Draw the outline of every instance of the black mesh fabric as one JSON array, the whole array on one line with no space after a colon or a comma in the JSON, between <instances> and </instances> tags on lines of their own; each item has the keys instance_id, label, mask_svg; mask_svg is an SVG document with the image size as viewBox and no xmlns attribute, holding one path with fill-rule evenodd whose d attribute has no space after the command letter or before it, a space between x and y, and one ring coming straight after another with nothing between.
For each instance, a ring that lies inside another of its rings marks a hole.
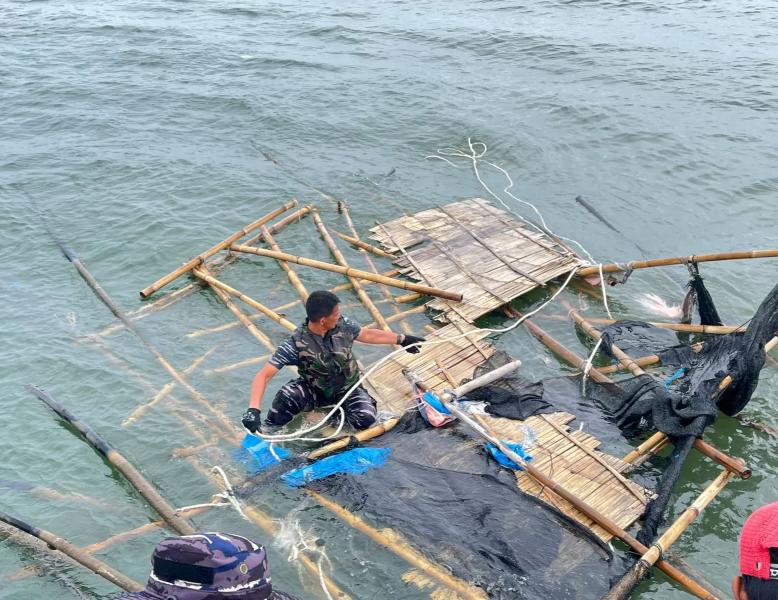
<instances>
[{"instance_id":1,"label":"black mesh fabric","mask_svg":"<svg viewBox=\"0 0 778 600\"><path fill-rule=\"evenodd\" d=\"M584 600L601 598L624 570L623 562L587 530L554 509L519 490L513 473L499 467L484 449L482 444L456 422L438 429L428 427L416 413L409 413L395 429L367 444L393 449L386 466L360 475L337 475L309 483L311 487L366 519L378 528L391 527L436 563L446 565L456 577L476 584L495 599L554 598Z\"/></svg>"},{"instance_id":2,"label":"black mesh fabric","mask_svg":"<svg viewBox=\"0 0 778 600\"><path fill-rule=\"evenodd\" d=\"M689 265L690 275L690 279L688 285L693 296L693 301L697 308L700 318L700 323L704 325L723 325L712 298L705 286L702 278L699 273L699 269L697 264L692 263Z\"/></svg>"}]
</instances>

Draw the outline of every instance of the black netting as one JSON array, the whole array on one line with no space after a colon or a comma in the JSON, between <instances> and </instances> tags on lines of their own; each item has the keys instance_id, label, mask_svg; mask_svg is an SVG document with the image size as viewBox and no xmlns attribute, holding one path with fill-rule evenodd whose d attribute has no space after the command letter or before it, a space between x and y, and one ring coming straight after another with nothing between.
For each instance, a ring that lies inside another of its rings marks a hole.
<instances>
[{"instance_id":1,"label":"black netting","mask_svg":"<svg viewBox=\"0 0 778 600\"><path fill-rule=\"evenodd\" d=\"M357 476L337 475L313 482L309 486L373 522L378 528L391 526L436 563L446 565L456 577L476 584L496 599L549 598L586 600L601 598L623 571L622 561L586 529L545 504L519 490L513 473L500 468L467 431L455 423L438 429L428 427L416 413L409 413L395 429L367 444L393 449L386 466Z\"/></svg>"},{"instance_id":2,"label":"black netting","mask_svg":"<svg viewBox=\"0 0 778 600\"><path fill-rule=\"evenodd\" d=\"M705 286L702 278L699 273L698 265L693 262L688 265L690 273L690 279L687 285L690 291L692 303L696 305L700 318L700 323L704 325L723 325L711 296Z\"/></svg>"}]
</instances>

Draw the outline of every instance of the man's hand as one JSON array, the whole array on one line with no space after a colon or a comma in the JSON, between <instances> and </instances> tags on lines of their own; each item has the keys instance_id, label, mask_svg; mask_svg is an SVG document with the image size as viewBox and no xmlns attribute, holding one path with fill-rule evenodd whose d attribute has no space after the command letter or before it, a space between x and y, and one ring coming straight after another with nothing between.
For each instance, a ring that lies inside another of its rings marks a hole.
<instances>
[{"instance_id":1,"label":"man's hand","mask_svg":"<svg viewBox=\"0 0 778 600\"><path fill-rule=\"evenodd\" d=\"M414 354L421 352L419 346L407 347L413 344L426 341L425 338L411 335L405 335L403 339L400 343L402 347L406 348L406 352Z\"/></svg>"},{"instance_id":2,"label":"man's hand","mask_svg":"<svg viewBox=\"0 0 778 600\"><path fill-rule=\"evenodd\" d=\"M249 408L243 416L242 423L244 427L249 433L254 434L261 432L261 412L259 409Z\"/></svg>"}]
</instances>

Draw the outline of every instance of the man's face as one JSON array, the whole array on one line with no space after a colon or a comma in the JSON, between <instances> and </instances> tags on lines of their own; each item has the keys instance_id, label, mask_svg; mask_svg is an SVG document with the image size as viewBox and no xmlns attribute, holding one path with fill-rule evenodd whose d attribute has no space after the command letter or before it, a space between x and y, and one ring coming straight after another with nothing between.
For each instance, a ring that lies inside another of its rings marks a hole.
<instances>
[{"instance_id":1,"label":"man's face","mask_svg":"<svg viewBox=\"0 0 778 600\"><path fill-rule=\"evenodd\" d=\"M322 318L319 322L322 327L327 331L334 329L336 327L338 320L340 316L339 311L339 307L340 306L336 305L334 311L330 316Z\"/></svg>"}]
</instances>

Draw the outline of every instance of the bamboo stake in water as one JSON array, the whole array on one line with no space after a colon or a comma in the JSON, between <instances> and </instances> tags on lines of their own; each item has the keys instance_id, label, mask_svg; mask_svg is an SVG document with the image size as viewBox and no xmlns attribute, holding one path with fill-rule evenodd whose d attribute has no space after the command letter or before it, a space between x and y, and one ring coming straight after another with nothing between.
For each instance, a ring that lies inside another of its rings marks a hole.
<instances>
[{"instance_id":1,"label":"bamboo stake in water","mask_svg":"<svg viewBox=\"0 0 778 600\"><path fill-rule=\"evenodd\" d=\"M623 600L629 597L636 586L648 573L652 567L687 528L699 515L733 477L732 473L726 470L717 477L667 530L636 563L633 567L610 591L602 600Z\"/></svg>"},{"instance_id":2,"label":"bamboo stake in water","mask_svg":"<svg viewBox=\"0 0 778 600\"><path fill-rule=\"evenodd\" d=\"M707 334L729 334L729 333L746 331L747 327L699 325L655 322L648 322L648 324L656 327L661 328L684 332ZM536 314L535 318L554 320L562 320L567 321L568 317L561 315L550 315ZM586 319L591 323L603 324L607 325L615 323L616 319L594 318Z\"/></svg>"},{"instance_id":3,"label":"bamboo stake in water","mask_svg":"<svg viewBox=\"0 0 778 600\"><path fill-rule=\"evenodd\" d=\"M89 426L67 409L58 403L47 393L32 385L28 385L27 389L41 400L82 434L87 441L111 463L174 530L182 535L189 535L195 533L194 527L180 515L143 476L134 466L115 450Z\"/></svg>"},{"instance_id":4,"label":"bamboo stake in water","mask_svg":"<svg viewBox=\"0 0 778 600\"><path fill-rule=\"evenodd\" d=\"M58 550L73 560L127 592L140 592L146 588L142 585L102 562L72 544L65 539L45 530L41 529L14 517L0 510L0 520L30 535L43 541L50 547Z\"/></svg>"},{"instance_id":5,"label":"bamboo stake in water","mask_svg":"<svg viewBox=\"0 0 778 600\"><path fill-rule=\"evenodd\" d=\"M371 245L359 239L358 235L352 230L352 237L336 231L335 233L342 239L359 248L373 253L379 256L395 260L399 257ZM345 203L339 203L339 205L343 205Z\"/></svg>"},{"instance_id":6,"label":"bamboo stake in water","mask_svg":"<svg viewBox=\"0 0 778 600\"><path fill-rule=\"evenodd\" d=\"M145 298L206 261L210 257L227 248L234 242L281 214L298 205L296 199L288 203L254 222L197 256L192 258L174 271L154 283L140 292L141 298Z\"/></svg>"}]
</instances>

